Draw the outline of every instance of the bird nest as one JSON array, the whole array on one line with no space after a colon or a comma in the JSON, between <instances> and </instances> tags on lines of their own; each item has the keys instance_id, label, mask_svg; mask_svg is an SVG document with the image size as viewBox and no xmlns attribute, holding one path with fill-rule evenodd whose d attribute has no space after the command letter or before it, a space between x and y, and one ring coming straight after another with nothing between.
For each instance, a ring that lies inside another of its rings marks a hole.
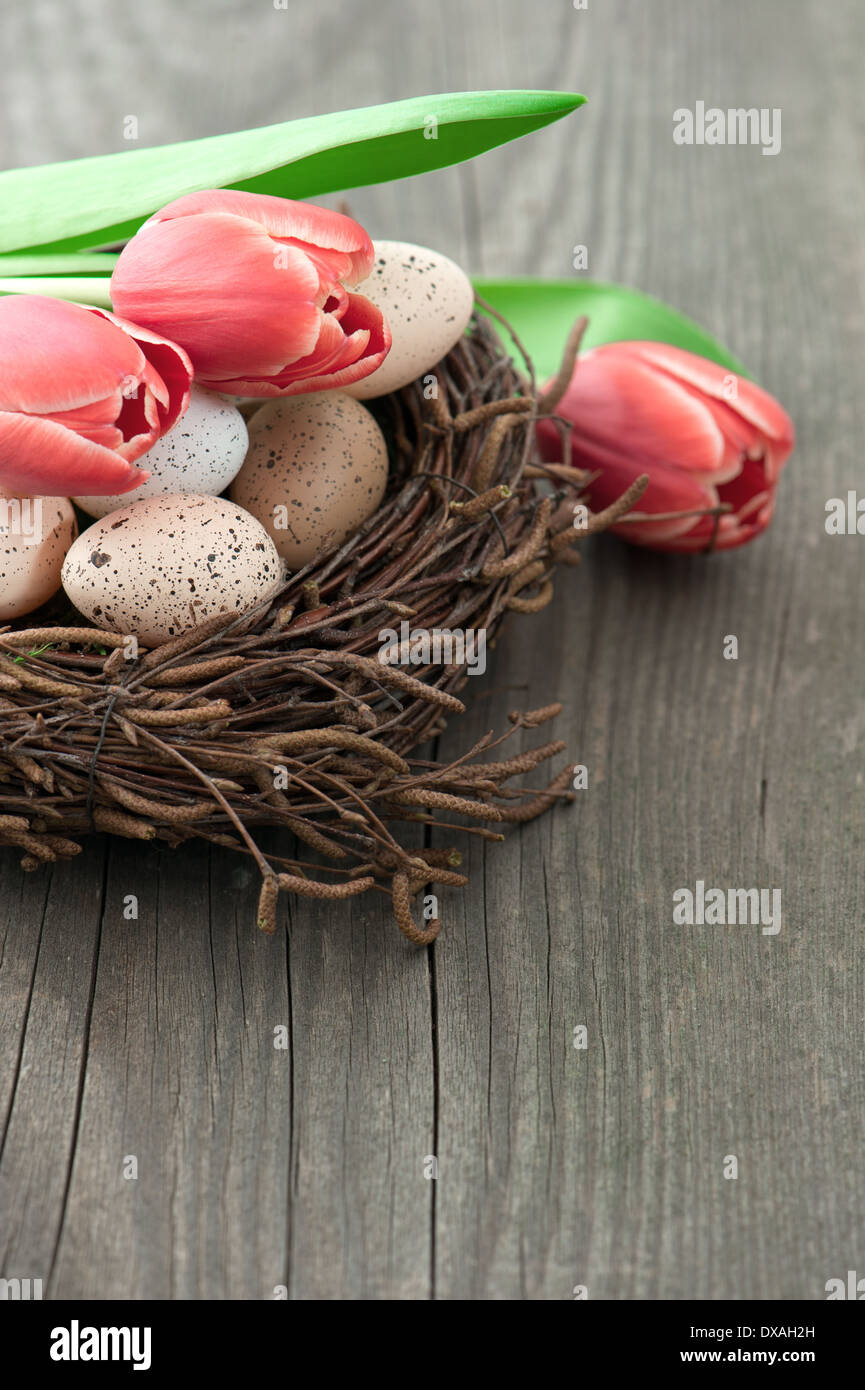
<instances>
[{"instance_id":1,"label":"bird nest","mask_svg":"<svg viewBox=\"0 0 865 1390\"><path fill-rule=\"evenodd\" d=\"M511 781L559 757L565 745L551 741L514 755L499 746L517 731L543 725L561 706L512 714L504 736L488 735L451 764L420 748L441 734L449 717L461 714L471 652L445 640L424 665L424 642L398 646L401 634L483 634L488 645L508 612L534 614L551 601L555 567L577 563L579 540L625 514L636 496L633 489L602 515L575 509L588 478L568 464L565 430L561 465L537 463L533 427L539 412L552 413L573 367L579 333L572 336L559 377L547 396L538 396L529 362L517 369L487 315L477 311L466 335L430 375L374 404L391 452L390 486L381 507L350 539L289 578L277 595L242 618L219 616L153 650L138 649L123 636L86 625L64 600L40 614L43 626L15 624L0 630L0 843L20 847L27 871L78 854L92 831L177 846L193 838L249 854L262 872L258 926L274 931L279 890L332 901L374 890L389 892L397 925L411 941L424 946L436 938L439 920L417 924L412 899L430 885L463 885L458 849L400 844L400 823L467 832L498 841L507 826L532 820L559 799L572 799L573 767L562 767L542 790L515 790ZM282 827L295 835L294 858L264 853L255 836L262 827ZM380 661L383 628L398 636L389 662Z\"/></svg>"}]
</instances>

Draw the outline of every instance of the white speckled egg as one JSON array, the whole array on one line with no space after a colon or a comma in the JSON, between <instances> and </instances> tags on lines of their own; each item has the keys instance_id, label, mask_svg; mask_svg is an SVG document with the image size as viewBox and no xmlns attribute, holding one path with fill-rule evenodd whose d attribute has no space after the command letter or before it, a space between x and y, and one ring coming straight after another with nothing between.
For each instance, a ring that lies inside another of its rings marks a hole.
<instances>
[{"instance_id":1,"label":"white speckled egg","mask_svg":"<svg viewBox=\"0 0 865 1390\"><path fill-rule=\"evenodd\" d=\"M237 406L218 393L192 384L188 409L171 430L160 438L138 461L139 468L150 472L151 477L132 492L114 495L75 497L75 502L92 517L101 517L133 501L169 493L218 495L226 489L241 467L246 454L248 439L245 420Z\"/></svg>"},{"instance_id":2,"label":"white speckled egg","mask_svg":"<svg viewBox=\"0 0 865 1390\"><path fill-rule=\"evenodd\" d=\"M171 494L126 504L88 528L71 547L63 566L62 581L69 598L89 620L113 632L135 635L147 647L157 646L219 613L242 614L261 599L271 596L282 582L283 568L275 547L261 524L234 502L211 496Z\"/></svg>"},{"instance_id":3,"label":"white speckled egg","mask_svg":"<svg viewBox=\"0 0 865 1390\"><path fill-rule=\"evenodd\" d=\"M464 271L446 256L427 248L399 241L378 240L374 242L375 262L371 275L356 289L381 309L390 326L393 340L391 349L381 366L369 376L347 387L347 392L358 399L369 399L399 389L430 370L451 350L465 331L473 310L474 294L471 283Z\"/></svg>"},{"instance_id":4,"label":"white speckled egg","mask_svg":"<svg viewBox=\"0 0 865 1390\"><path fill-rule=\"evenodd\" d=\"M388 473L387 444L375 419L365 407L343 392L331 391L270 400L249 421L250 444L246 462L232 485L230 497L256 517L267 530L290 569L295 572L318 555L340 544L378 508L385 491Z\"/></svg>"},{"instance_id":5,"label":"white speckled egg","mask_svg":"<svg viewBox=\"0 0 865 1390\"><path fill-rule=\"evenodd\" d=\"M0 620L6 621L33 611L54 595L61 586L61 570L64 558L77 534L75 514L70 499L63 497L20 498L0 494Z\"/></svg>"}]
</instances>

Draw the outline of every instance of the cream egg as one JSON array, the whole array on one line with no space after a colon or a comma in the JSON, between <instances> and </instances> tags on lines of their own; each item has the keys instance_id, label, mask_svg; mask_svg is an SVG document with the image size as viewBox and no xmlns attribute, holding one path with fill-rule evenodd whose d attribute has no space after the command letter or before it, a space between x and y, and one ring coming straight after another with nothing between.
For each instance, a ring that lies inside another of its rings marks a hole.
<instances>
[{"instance_id":1,"label":"cream egg","mask_svg":"<svg viewBox=\"0 0 865 1390\"><path fill-rule=\"evenodd\" d=\"M95 624L118 633L133 634L147 647L157 646L217 614L242 614L262 599L272 596L282 581L283 568L274 544L260 523L235 503L211 496L172 494L127 503L91 526L73 544L63 565L62 578L67 595L80 611Z\"/></svg>"},{"instance_id":2,"label":"cream egg","mask_svg":"<svg viewBox=\"0 0 865 1390\"><path fill-rule=\"evenodd\" d=\"M100 518L132 501L169 493L218 495L226 489L241 467L246 454L248 439L245 419L236 405L218 393L193 384L187 410L170 431L161 437L137 462L137 467L150 472L150 479L126 494L76 497L74 502L91 516Z\"/></svg>"},{"instance_id":3,"label":"cream egg","mask_svg":"<svg viewBox=\"0 0 865 1390\"><path fill-rule=\"evenodd\" d=\"M0 494L0 620L7 621L31 612L51 598L61 588L61 571L65 555L76 538L77 526L74 510L68 498L51 496L31 498Z\"/></svg>"},{"instance_id":4,"label":"cream egg","mask_svg":"<svg viewBox=\"0 0 865 1390\"><path fill-rule=\"evenodd\" d=\"M466 329L473 310L474 293L470 280L462 269L446 256L424 247L403 242L383 240L374 242L375 262L370 276L357 287L357 292L368 298L383 312L392 332L392 346L382 365L369 376L347 387L347 392L358 399L371 399L398 389L430 371L456 344Z\"/></svg>"},{"instance_id":5,"label":"cream egg","mask_svg":"<svg viewBox=\"0 0 865 1390\"><path fill-rule=\"evenodd\" d=\"M260 408L249 422L250 443L247 458L230 491L231 499L254 515L268 532L292 572L346 540L379 506L386 488L388 472L387 447L381 430L368 409L341 391L325 392L272 400Z\"/></svg>"}]
</instances>

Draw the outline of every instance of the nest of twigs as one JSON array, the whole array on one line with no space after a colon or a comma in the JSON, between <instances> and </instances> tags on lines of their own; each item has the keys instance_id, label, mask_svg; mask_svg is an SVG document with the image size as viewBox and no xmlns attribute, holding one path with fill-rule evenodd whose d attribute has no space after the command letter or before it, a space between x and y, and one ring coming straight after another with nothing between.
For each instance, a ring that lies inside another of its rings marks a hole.
<instances>
[{"instance_id":1,"label":"nest of twigs","mask_svg":"<svg viewBox=\"0 0 865 1390\"><path fill-rule=\"evenodd\" d=\"M573 366L580 329L571 337L557 384L539 398L529 363L519 371L487 317L477 313L466 336L436 369L437 391L426 378L375 404L392 449L391 484L381 508L347 542L289 578L276 598L243 619L220 617L130 661L125 637L88 626L72 612L59 612L50 625L0 630L0 843L21 847L25 870L80 853L81 838L94 831L175 845L197 838L252 855L263 876L258 925L272 933L279 890L322 899L343 899L377 887L391 893L396 923L411 941L426 945L438 935L439 920L417 925L411 900L430 884L462 885L458 849L404 848L397 837L403 821L501 839L506 825L529 821L561 798L573 798L571 765L558 771L543 791L514 791L510 781L561 755L565 745L552 741L511 757L490 734L451 765L412 754L465 708L458 695L467 681L467 666L382 664L379 632L408 620L412 630L485 632L488 645L508 612L534 613L551 601L555 566L578 563L577 543L622 515L636 499L634 489L604 513L573 523L586 476L568 465L565 431L562 465L540 465L533 444L538 411L552 412ZM256 842L256 830L268 826L292 831L297 842L294 858L266 856ZM561 708L511 713L509 733L541 725Z\"/></svg>"}]
</instances>

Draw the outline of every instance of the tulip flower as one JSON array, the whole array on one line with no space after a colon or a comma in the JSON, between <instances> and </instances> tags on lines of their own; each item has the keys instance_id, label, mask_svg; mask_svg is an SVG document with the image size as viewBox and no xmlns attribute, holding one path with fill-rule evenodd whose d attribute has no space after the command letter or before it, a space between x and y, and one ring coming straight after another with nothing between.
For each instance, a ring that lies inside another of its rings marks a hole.
<instances>
[{"instance_id":1,"label":"tulip flower","mask_svg":"<svg viewBox=\"0 0 865 1390\"><path fill-rule=\"evenodd\" d=\"M191 356L197 378L205 387L246 397L288 396L347 386L371 374L384 361L392 340L384 315L364 296L348 292L370 274L374 257L373 243L361 226L348 217L311 204L235 190L212 190L180 197L149 219L121 252L111 282L112 303L118 312L181 343Z\"/></svg>"},{"instance_id":2,"label":"tulip flower","mask_svg":"<svg viewBox=\"0 0 865 1390\"><path fill-rule=\"evenodd\" d=\"M184 351L159 335L127 323L108 312L44 296L12 295L0 297L0 487L12 494L66 496L129 492L150 475L132 465L184 414L188 401L192 367Z\"/></svg>"},{"instance_id":3,"label":"tulip flower","mask_svg":"<svg viewBox=\"0 0 865 1390\"><path fill-rule=\"evenodd\" d=\"M610 504L644 472L650 480L635 509L642 514L659 514L659 520L625 521L611 529L633 543L671 551L726 549L742 545L763 531L771 520L780 470L793 448L794 432L790 418L774 398L755 384L698 355L658 342L615 342L583 353L555 413L573 422L570 457L575 467L598 472L587 492L595 511ZM561 433L549 418L538 424L540 453L547 462L562 460ZM669 513L691 513L670 518Z\"/></svg>"}]
</instances>

